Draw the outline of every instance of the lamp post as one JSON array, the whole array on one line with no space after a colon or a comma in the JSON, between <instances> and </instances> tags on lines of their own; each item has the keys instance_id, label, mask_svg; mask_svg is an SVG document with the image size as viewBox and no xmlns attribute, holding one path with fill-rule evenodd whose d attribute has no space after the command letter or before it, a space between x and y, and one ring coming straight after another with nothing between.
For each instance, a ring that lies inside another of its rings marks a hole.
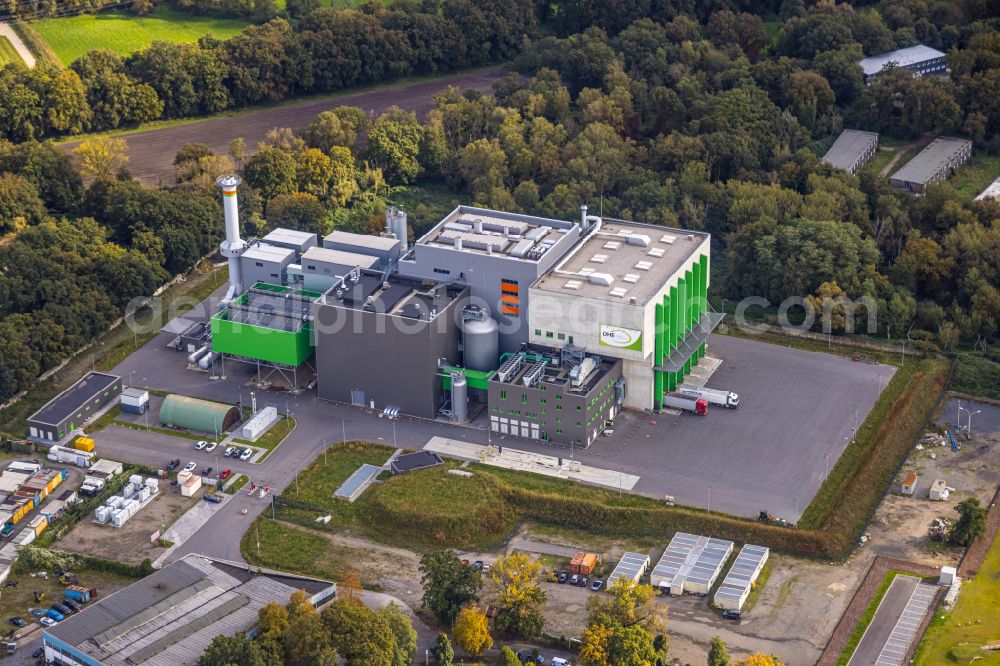
<instances>
[{"instance_id":1,"label":"lamp post","mask_svg":"<svg viewBox=\"0 0 1000 666\"><path fill-rule=\"evenodd\" d=\"M969 436L973 435L972 434L971 426L972 416L981 412L983 410L978 410L974 411L966 410L968 414L967 428L966 430Z\"/></svg>"}]
</instances>

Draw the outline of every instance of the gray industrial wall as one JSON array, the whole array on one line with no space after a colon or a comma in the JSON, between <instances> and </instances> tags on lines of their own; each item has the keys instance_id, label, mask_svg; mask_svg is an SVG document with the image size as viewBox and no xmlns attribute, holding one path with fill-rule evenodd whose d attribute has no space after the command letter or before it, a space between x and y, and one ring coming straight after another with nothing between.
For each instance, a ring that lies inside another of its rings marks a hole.
<instances>
[{"instance_id":1,"label":"gray industrial wall","mask_svg":"<svg viewBox=\"0 0 1000 666\"><path fill-rule=\"evenodd\" d=\"M443 308L432 322L420 321L372 312L346 309L341 306L317 302L314 308L314 330L316 350L317 388L319 397L348 403L352 401L352 391L363 391L366 406L374 399L377 410L396 406L404 414L427 418L435 417L442 400L441 380L438 374L438 359L443 358L450 364L459 364L457 310L467 297L467 290L463 290L462 295Z\"/></svg>"}]
</instances>

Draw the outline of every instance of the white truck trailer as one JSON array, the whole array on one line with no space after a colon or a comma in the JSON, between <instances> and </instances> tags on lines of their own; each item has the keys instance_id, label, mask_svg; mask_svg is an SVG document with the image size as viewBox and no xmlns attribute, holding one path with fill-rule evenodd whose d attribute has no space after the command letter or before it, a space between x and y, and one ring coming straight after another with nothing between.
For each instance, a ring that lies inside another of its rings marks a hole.
<instances>
[{"instance_id":1,"label":"white truck trailer","mask_svg":"<svg viewBox=\"0 0 1000 666\"><path fill-rule=\"evenodd\" d=\"M734 392L700 387L688 384L684 384L679 387L677 392L689 396L703 398L712 404L724 407L730 409L736 409L739 405L739 395Z\"/></svg>"}]
</instances>

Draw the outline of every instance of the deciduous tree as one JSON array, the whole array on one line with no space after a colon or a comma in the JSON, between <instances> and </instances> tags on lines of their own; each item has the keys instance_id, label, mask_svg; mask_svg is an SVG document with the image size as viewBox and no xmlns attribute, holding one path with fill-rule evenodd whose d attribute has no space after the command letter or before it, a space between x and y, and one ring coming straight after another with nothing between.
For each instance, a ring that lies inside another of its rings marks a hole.
<instances>
[{"instance_id":1,"label":"deciduous tree","mask_svg":"<svg viewBox=\"0 0 1000 666\"><path fill-rule=\"evenodd\" d=\"M469 655L477 657L492 646L493 642L489 632L489 625L488 620L483 612L474 606L467 606L458 613L454 626L454 635L456 643Z\"/></svg>"},{"instance_id":2,"label":"deciduous tree","mask_svg":"<svg viewBox=\"0 0 1000 666\"><path fill-rule=\"evenodd\" d=\"M451 625L463 606L478 599L479 592L482 586L482 580L479 570L463 564L452 550L443 550L429 553L423 556L420 563L421 579L424 591L423 598L423 605L428 608L443 625Z\"/></svg>"},{"instance_id":3,"label":"deciduous tree","mask_svg":"<svg viewBox=\"0 0 1000 666\"><path fill-rule=\"evenodd\" d=\"M987 510L981 506L977 498L966 498L956 508L959 518L952 527L948 538L953 544L964 547L970 546L974 540L985 534Z\"/></svg>"}]
</instances>

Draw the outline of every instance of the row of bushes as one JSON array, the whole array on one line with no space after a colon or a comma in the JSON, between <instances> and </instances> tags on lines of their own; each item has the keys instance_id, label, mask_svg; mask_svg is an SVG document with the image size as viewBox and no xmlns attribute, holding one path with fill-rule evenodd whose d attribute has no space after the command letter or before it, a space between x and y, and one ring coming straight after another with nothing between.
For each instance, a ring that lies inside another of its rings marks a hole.
<instances>
[{"instance_id":1,"label":"row of bushes","mask_svg":"<svg viewBox=\"0 0 1000 666\"><path fill-rule=\"evenodd\" d=\"M113 574L125 577L141 578L151 574L154 570L151 561L147 559L137 565L95 557L83 554L56 550L33 545L29 545L21 548L14 566L15 571L22 574L39 571L53 571L60 569L78 572L84 570Z\"/></svg>"}]
</instances>

